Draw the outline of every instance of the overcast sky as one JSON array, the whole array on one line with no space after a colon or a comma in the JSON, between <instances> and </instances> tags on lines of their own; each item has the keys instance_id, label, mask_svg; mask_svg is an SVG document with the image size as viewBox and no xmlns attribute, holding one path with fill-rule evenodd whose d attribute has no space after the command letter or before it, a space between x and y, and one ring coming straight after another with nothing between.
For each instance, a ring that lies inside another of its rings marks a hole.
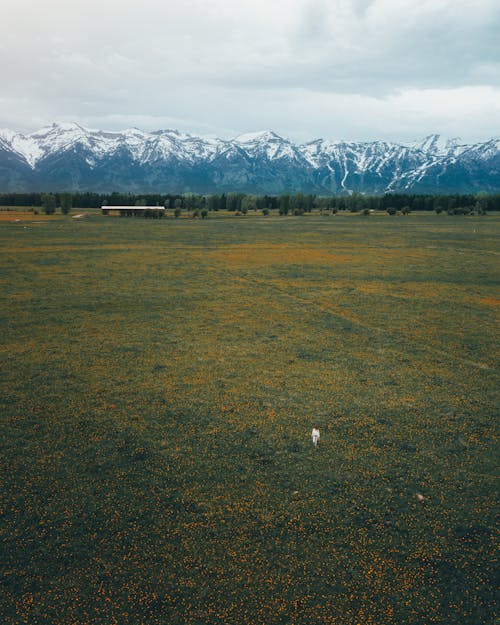
<instances>
[{"instance_id":1,"label":"overcast sky","mask_svg":"<svg viewBox=\"0 0 500 625\"><path fill-rule=\"evenodd\" d=\"M56 121L76 121L88 127L115 130L136 126L144 130L174 128L192 133L230 137L268 128L297 141L318 138L363 140L384 139L409 141L434 132L472 142L500 135L500 0L0 0L0 65L1 69L0 126L29 132Z\"/></svg>"}]
</instances>

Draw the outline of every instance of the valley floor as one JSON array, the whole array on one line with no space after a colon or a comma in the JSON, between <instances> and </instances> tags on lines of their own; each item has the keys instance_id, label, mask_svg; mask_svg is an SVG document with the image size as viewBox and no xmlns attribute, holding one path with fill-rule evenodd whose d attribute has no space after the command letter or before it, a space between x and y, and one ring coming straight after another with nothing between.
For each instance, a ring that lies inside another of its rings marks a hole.
<instances>
[{"instance_id":1,"label":"valley floor","mask_svg":"<svg viewBox=\"0 0 500 625\"><path fill-rule=\"evenodd\" d=\"M499 216L472 217L420 214L399 217L358 215L144 220L106 218L96 213L84 221L65 217L0 221L1 366L2 486L0 493L0 620L6 625L26 623L93 624L355 625L494 624L496 616L495 579L498 405ZM314 424L322 431L317 449L312 446L310 433Z\"/></svg>"}]
</instances>

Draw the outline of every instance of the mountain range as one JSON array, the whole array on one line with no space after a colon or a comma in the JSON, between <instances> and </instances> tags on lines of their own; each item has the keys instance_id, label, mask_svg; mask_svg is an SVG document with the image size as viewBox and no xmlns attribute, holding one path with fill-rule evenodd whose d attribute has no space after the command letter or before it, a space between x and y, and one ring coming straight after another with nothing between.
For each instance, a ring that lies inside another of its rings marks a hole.
<instances>
[{"instance_id":1,"label":"mountain range","mask_svg":"<svg viewBox=\"0 0 500 625\"><path fill-rule=\"evenodd\" d=\"M327 141L323 139L297 144L271 131L242 134L231 140L196 136L172 130L145 132L135 128L117 132L87 129L75 123L52 124L28 135L6 129L0 130L0 192L52 191L80 191L148 193L203 193L237 191L264 194L299 192L320 194L405 192L412 193L451 193L500 192L500 138L467 145L458 139L444 140L437 134L412 143Z\"/></svg>"}]
</instances>

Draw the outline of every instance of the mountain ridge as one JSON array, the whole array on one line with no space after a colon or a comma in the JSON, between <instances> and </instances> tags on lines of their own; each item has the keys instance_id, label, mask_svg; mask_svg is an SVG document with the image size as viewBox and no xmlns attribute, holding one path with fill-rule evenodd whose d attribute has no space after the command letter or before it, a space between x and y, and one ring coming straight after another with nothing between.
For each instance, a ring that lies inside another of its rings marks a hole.
<instances>
[{"instance_id":1,"label":"mountain ridge","mask_svg":"<svg viewBox=\"0 0 500 625\"><path fill-rule=\"evenodd\" d=\"M300 144L283 137L271 130L241 134L232 139L199 136L170 129L147 132L134 128L118 131L88 129L75 122L50 125L29 134L18 133L9 129L0 129L0 192L13 192L53 190L83 191L176 192L195 192L240 191L250 193L312 192L320 194L350 193L354 191L377 193L396 191L418 193L500 191L500 137L468 145L457 138L446 140L436 133L414 142L364 141L333 141L320 138Z\"/></svg>"}]
</instances>

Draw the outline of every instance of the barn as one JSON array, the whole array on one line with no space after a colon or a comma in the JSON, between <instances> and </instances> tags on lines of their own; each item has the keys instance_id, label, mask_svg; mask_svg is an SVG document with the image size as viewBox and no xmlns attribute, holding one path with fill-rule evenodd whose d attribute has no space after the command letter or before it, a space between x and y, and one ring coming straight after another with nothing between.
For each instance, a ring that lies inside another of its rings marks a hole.
<instances>
[{"instance_id":1,"label":"barn","mask_svg":"<svg viewBox=\"0 0 500 625\"><path fill-rule=\"evenodd\" d=\"M101 210L103 215L125 217L136 217L153 218L158 219L163 217L165 212L165 208L157 206L114 206L102 205Z\"/></svg>"}]
</instances>

